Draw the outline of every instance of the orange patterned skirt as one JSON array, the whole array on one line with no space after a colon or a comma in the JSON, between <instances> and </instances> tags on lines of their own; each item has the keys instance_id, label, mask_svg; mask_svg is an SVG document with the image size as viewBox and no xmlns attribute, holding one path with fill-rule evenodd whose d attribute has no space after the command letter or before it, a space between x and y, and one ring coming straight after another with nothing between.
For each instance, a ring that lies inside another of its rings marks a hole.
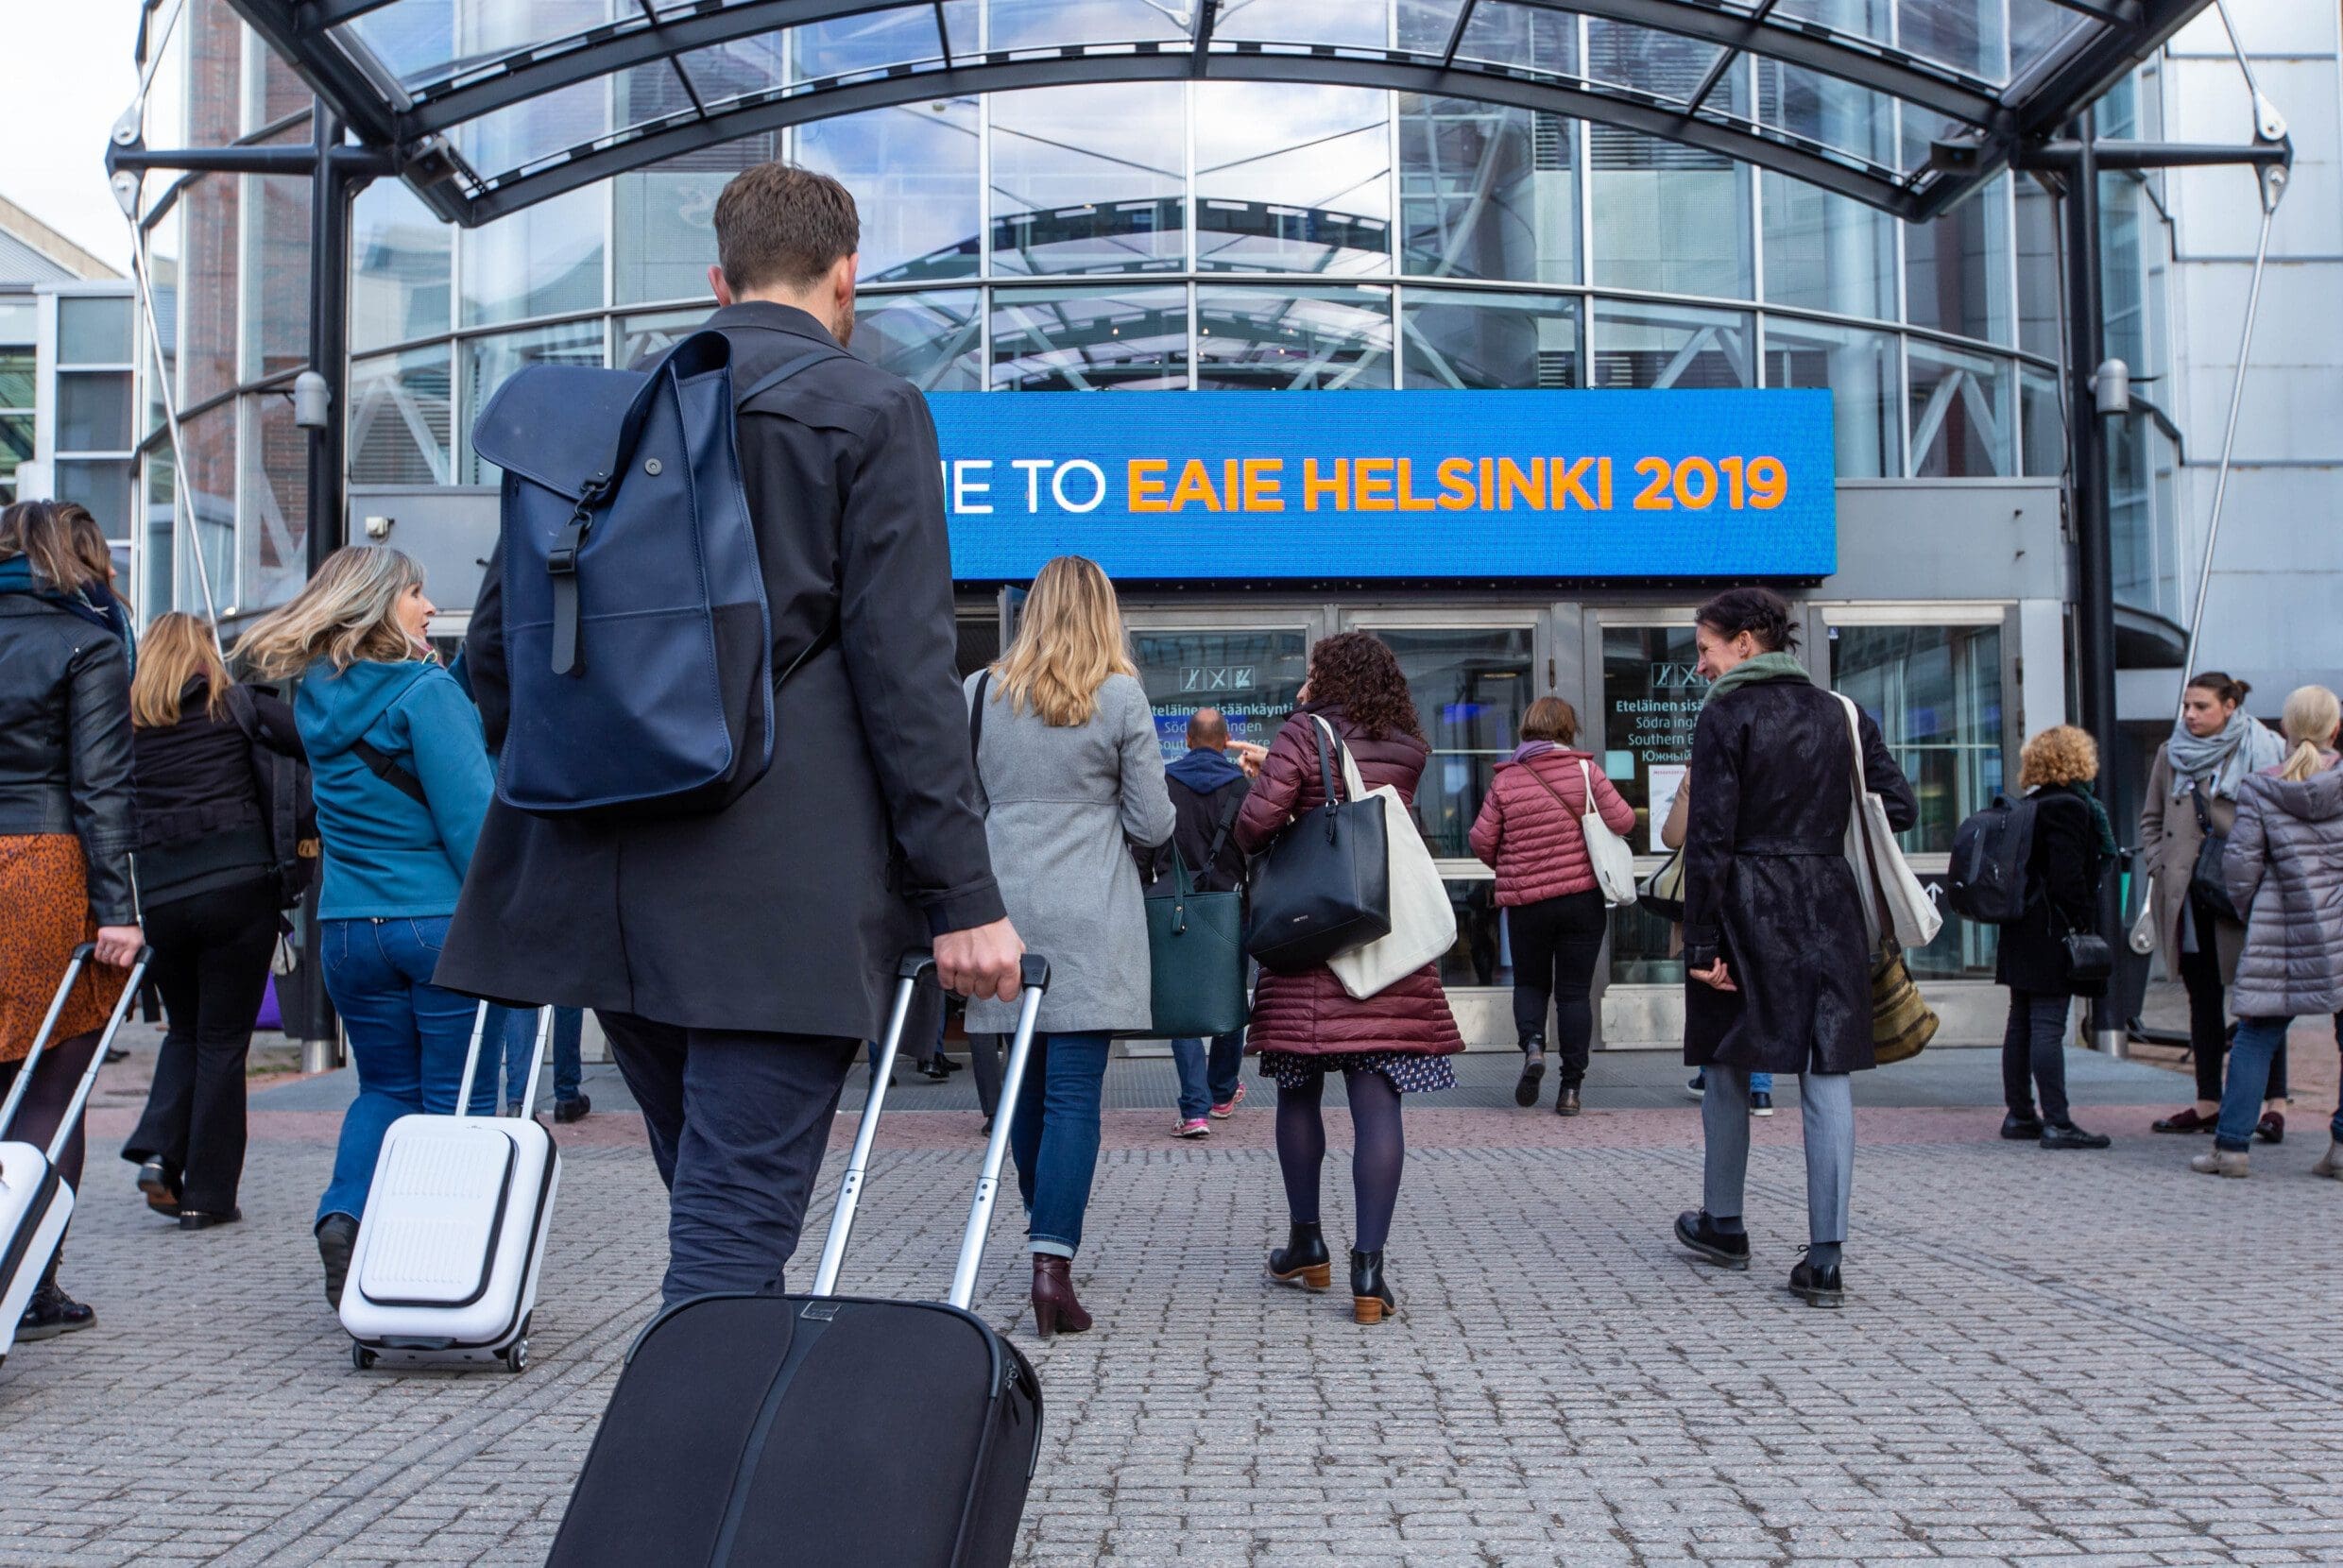
<instances>
[{"instance_id":1,"label":"orange patterned skirt","mask_svg":"<svg viewBox=\"0 0 2343 1568\"><path fill-rule=\"evenodd\" d=\"M28 1053L76 946L94 937L96 928L88 906L84 857L79 840L73 834L0 835L0 1062L19 1061ZM94 961L85 966L52 1036L52 1045L102 1028L127 978L122 971L99 966Z\"/></svg>"}]
</instances>

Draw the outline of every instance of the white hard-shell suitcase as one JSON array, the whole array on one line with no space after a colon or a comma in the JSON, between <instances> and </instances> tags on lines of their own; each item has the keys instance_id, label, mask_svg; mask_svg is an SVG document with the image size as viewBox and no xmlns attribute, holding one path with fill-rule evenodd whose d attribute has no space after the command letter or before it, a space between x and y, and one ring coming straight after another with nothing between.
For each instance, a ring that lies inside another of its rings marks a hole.
<instances>
[{"instance_id":1,"label":"white hard-shell suitcase","mask_svg":"<svg viewBox=\"0 0 2343 1568\"><path fill-rule=\"evenodd\" d=\"M142 946L65 1115L47 1149L6 1138L40 1058L78 979L94 954L94 944L84 943L75 949L63 979L0 1113L0 1361L12 1349L17 1326L63 1235L75 1206L75 1193L54 1166L79 1122L108 1052L144 980L151 951Z\"/></svg>"},{"instance_id":2,"label":"white hard-shell suitcase","mask_svg":"<svg viewBox=\"0 0 2343 1568\"><path fill-rule=\"evenodd\" d=\"M409 1115L397 1119L385 1133L338 1313L352 1340L352 1365L363 1371L384 1360L404 1365L456 1367L495 1362L517 1373L527 1365L527 1338L559 1175L557 1150L549 1131L530 1115L551 1029L552 1008L542 1008L520 1116L468 1115L488 1005L480 1004L453 1115Z\"/></svg>"}]
</instances>

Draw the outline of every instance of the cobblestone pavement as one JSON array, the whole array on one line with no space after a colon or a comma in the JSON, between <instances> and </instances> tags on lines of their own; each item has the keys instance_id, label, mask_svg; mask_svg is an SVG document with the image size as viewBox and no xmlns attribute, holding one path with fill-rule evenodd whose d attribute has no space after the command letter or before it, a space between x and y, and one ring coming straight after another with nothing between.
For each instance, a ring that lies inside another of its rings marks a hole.
<instances>
[{"instance_id":1,"label":"cobblestone pavement","mask_svg":"<svg viewBox=\"0 0 2343 1568\"><path fill-rule=\"evenodd\" d=\"M1997 1141L1995 1110L1864 1110L1847 1311L1812 1312L1780 1289L1803 1236L1803 1175L1790 1115L1767 1123L1753 1163L1753 1271L1722 1275L1685 1259L1666 1235L1672 1212L1698 1200L1694 1108L1589 1115L1458 1110L1418 1116L1391 1264L1406 1310L1394 1326L1357 1329L1342 1298L1276 1291L1258 1277L1283 1209L1259 1099L1209 1145L1169 1143L1156 1112L1114 1115L1078 1276L1103 1332L1036 1344L1021 1311L1022 1256L1004 1219L978 1306L1033 1351L1048 1394L1047 1443L1027 1516L1024 1559L1035 1563L1625 1564L1710 1562L2343 1563L2343 1185L2309 1179L2321 1115L2235 1183L2187 1174L2196 1141L2146 1136L2138 1109L2103 1111L2112 1152L2055 1155ZM662 1257L662 1197L636 1130L599 1115L573 1133L527 1373L356 1373L320 1293L305 1220L329 1164L329 1115L257 1116L242 1226L183 1236L140 1207L124 1167L97 1151L65 1277L102 1315L94 1332L22 1348L0 1370L0 1564L508 1563L541 1560L628 1338L649 1313ZM978 1157L967 1116L907 1112L884 1133L846 1286L870 1294L940 1291ZM1347 1168L1339 1151L1325 1173L1329 1239L1348 1236ZM1993 1056L1975 1052L1980 1107L1996 1098Z\"/></svg>"}]
</instances>

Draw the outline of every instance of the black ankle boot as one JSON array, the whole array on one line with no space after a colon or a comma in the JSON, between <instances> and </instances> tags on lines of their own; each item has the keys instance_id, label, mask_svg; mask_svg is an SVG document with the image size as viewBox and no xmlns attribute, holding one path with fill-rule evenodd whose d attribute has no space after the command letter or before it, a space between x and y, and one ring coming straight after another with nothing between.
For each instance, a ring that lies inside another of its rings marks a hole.
<instances>
[{"instance_id":1,"label":"black ankle boot","mask_svg":"<svg viewBox=\"0 0 2343 1568\"><path fill-rule=\"evenodd\" d=\"M1545 1071L1546 1040L1542 1032L1533 1031L1522 1033L1520 1045L1525 1060L1514 1092L1516 1105L1525 1108L1535 1106L1539 1096L1539 1084Z\"/></svg>"},{"instance_id":2,"label":"black ankle boot","mask_svg":"<svg viewBox=\"0 0 2343 1568\"><path fill-rule=\"evenodd\" d=\"M1355 1322L1372 1326L1396 1316L1398 1304L1396 1298L1384 1275L1383 1266L1384 1254L1381 1250L1369 1253L1353 1249L1349 1255Z\"/></svg>"},{"instance_id":3,"label":"black ankle boot","mask_svg":"<svg viewBox=\"0 0 2343 1568\"><path fill-rule=\"evenodd\" d=\"M359 1227L357 1221L347 1215L335 1213L327 1215L316 1226L315 1234L324 1270L325 1293L330 1304L337 1310L353 1253Z\"/></svg>"},{"instance_id":4,"label":"black ankle boot","mask_svg":"<svg viewBox=\"0 0 2343 1568\"><path fill-rule=\"evenodd\" d=\"M1291 1225L1289 1243L1285 1248L1273 1250L1268 1256L1268 1275L1278 1283L1297 1286L1314 1292L1331 1287L1331 1261L1319 1222L1296 1223Z\"/></svg>"},{"instance_id":5,"label":"black ankle boot","mask_svg":"<svg viewBox=\"0 0 2343 1568\"><path fill-rule=\"evenodd\" d=\"M14 1338L19 1342L43 1340L94 1326L96 1318L94 1309L74 1300L60 1287L52 1276L38 1285L21 1317Z\"/></svg>"},{"instance_id":6,"label":"black ankle boot","mask_svg":"<svg viewBox=\"0 0 2343 1568\"><path fill-rule=\"evenodd\" d=\"M1556 1114L1563 1116L1576 1116L1582 1113L1581 1085L1579 1082L1565 1081L1560 1084L1554 1108Z\"/></svg>"}]
</instances>

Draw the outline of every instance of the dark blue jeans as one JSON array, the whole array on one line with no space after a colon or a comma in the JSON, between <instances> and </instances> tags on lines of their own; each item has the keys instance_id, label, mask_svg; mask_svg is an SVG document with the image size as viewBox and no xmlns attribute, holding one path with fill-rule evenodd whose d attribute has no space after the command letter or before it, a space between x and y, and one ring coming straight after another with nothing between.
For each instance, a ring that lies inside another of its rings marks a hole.
<instances>
[{"instance_id":1,"label":"dark blue jeans","mask_svg":"<svg viewBox=\"0 0 2343 1568\"><path fill-rule=\"evenodd\" d=\"M1226 1104L1233 1099L1241 1075L1244 1033L1242 1030L1212 1037L1208 1049L1202 1038L1174 1038L1171 1045L1179 1082L1178 1116L1185 1122L1204 1117L1210 1107Z\"/></svg>"},{"instance_id":2,"label":"dark blue jeans","mask_svg":"<svg viewBox=\"0 0 2343 1568\"><path fill-rule=\"evenodd\" d=\"M331 1180L316 1210L317 1220L334 1213L361 1219L385 1133L395 1119L408 1114L453 1114L477 1006L472 1000L429 983L449 927L448 917L331 919L320 923L322 975L328 994L344 1022L360 1091L345 1116ZM476 1072L470 1110L476 1115L493 1114L496 1104L493 1072Z\"/></svg>"},{"instance_id":3,"label":"dark blue jeans","mask_svg":"<svg viewBox=\"0 0 2343 1568\"><path fill-rule=\"evenodd\" d=\"M488 1044L502 1037L506 1104L516 1103L527 1080L531 1054L535 1048L538 1015L536 1010L491 1007L488 1031L484 1042L484 1055L491 1048ZM551 1040L553 1092L556 1103L578 1098L582 1077L582 1008L556 1007L554 1012ZM484 1070L493 1070L492 1061Z\"/></svg>"},{"instance_id":4,"label":"dark blue jeans","mask_svg":"<svg viewBox=\"0 0 2343 1568\"><path fill-rule=\"evenodd\" d=\"M2228 1054L2227 1074L2215 1133L2215 1146L2226 1151L2248 1151L2268 1089L2273 1057L2284 1043L2292 1021L2290 1017L2240 1018L2238 1030Z\"/></svg>"},{"instance_id":5,"label":"dark blue jeans","mask_svg":"<svg viewBox=\"0 0 2343 1568\"><path fill-rule=\"evenodd\" d=\"M1111 1042L1105 1033L1035 1034L1016 1103L1010 1139L1021 1197L1029 1214L1030 1250L1071 1258L1077 1253L1101 1140L1101 1092Z\"/></svg>"}]
</instances>

